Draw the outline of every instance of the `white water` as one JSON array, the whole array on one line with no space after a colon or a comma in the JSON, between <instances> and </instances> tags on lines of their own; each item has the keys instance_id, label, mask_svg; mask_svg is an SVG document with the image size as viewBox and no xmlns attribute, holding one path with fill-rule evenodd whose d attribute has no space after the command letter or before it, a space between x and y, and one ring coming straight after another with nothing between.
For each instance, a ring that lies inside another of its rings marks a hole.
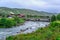
<instances>
[{"instance_id":1,"label":"white water","mask_svg":"<svg viewBox=\"0 0 60 40\"><path fill-rule=\"evenodd\" d=\"M43 27L44 27L50 23L48 22L36 22L30 21L26 21L24 24L18 27L10 28L0 28L0 40L6 40L4 39L8 36L15 35L21 33L30 33L37 30L38 28Z\"/></svg>"}]
</instances>

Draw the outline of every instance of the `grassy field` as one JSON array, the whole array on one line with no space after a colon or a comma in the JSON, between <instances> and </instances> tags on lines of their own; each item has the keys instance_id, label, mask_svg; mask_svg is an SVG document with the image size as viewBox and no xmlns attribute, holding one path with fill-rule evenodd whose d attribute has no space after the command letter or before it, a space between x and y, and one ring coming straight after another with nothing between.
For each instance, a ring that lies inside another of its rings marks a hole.
<instances>
[{"instance_id":1,"label":"grassy field","mask_svg":"<svg viewBox=\"0 0 60 40\"><path fill-rule=\"evenodd\" d=\"M36 32L25 34L19 34L15 36L11 36L5 39L8 40L60 40L60 21L56 21L54 22L53 22L48 26L44 28L39 28ZM53 25L53 26L52 27L52 25Z\"/></svg>"}]
</instances>

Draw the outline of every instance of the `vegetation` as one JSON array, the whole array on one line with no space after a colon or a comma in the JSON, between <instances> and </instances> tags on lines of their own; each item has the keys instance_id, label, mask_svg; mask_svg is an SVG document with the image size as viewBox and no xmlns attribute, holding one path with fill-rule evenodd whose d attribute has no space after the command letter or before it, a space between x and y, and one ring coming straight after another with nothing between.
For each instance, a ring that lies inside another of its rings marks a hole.
<instances>
[{"instance_id":1,"label":"vegetation","mask_svg":"<svg viewBox=\"0 0 60 40\"><path fill-rule=\"evenodd\" d=\"M36 15L27 15L28 18L40 18L40 16Z\"/></svg>"},{"instance_id":2,"label":"vegetation","mask_svg":"<svg viewBox=\"0 0 60 40\"><path fill-rule=\"evenodd\" d=\"M0 21L0 28L6 28L14 26L16 23L13 19L1 18Z\"/></svg>"},{"instance_id":3,"label":"vegetation","mask_svg":"<svg viewBox=\"0 0 60 40\"><path fill-rule=\"evenodd\" d=\"M56 15L52 15L51 18L51 22L56 21L60 21L60 14Z\"/></svg>"},{"instance_id":4,"label":"vegetation","mask_svg":"<svg viewBox=\"0 0 60 40\"><path fill-rule=\"evenodd\" d=\"M57 20L60 20L60 14L57 15Z\"/></svg>"},{"instance_id":5,"label":"vegetation","mask_svg":"<svg viewBox=\"0 0 60 40\"><path fill-rule=\"evenodd\" d=\"M15 36L11 36L5 39L8 40L60 40L60 21L53 21L55 22L51 22L50 25L44 28L39 28L36 32L25 34L19 34Z\"/></svg>"},{"instance_id":6,"label":"vegetation","mask_svg":"<svg viewBox=\"0 0 60 40\"><path fill-rule=\"evenodd\" d=\"M18 25L22 24L24 21L22 18L17 18L19 17L13 18L8 18L2 17L4 18L0 18L0 28L8 28ZM21 20L22 20L22 21L21 22Z\"/></svg>"},{"instance_id":7,"label":"vegetation","mask_svg":"<svg viewBox=\"0 0 60 40\"><path fill-rule=\"evenodd\" d=\"M27 9L23 9L13 8L1 7L0 8L0 14L3 14L1 15L6 14L10 14L11 12L16 14L20 14L31 15L39 15L39 16L41 15L46 16L44 15L49 15L49 16L54 14L52 13L50 13L42 11L38 11Z\"/></svg>"},{"instance_id":8,"label":"vegetation","mask_svg":"<svg viewBox=\"0 0 60 40\"><path fill-rule=\"evenodd\" d=\"M54 15L52 15L51 20L51 22L56 21L56 16Z\"/></svg>"},{"instance_id":9,"label":"vegetation","mask_svg":"<svg viewBox=\"0 0 60 40\"><path fill-rule=\"evenodd\" d=\"M57 18L54 14L51 18L51 22L49 26L43 28L39 28L36 32L25 34L19 34L15 36L10 36L7 38L5 39L8 40L60 40L60 21L58 21L60 17L60 16L57 15ZM30 15L29 17L31 17ZM57 21L57 19L58 19L58 20Z\"/></svg>"},{"instance_id":10,"label":"vegetation","mask_svg":"<svg viewBox=\"0 0 60 40\"><path fill-rule=\"evenodd\" d=\"M56 16L50 13L44 12L42 10L40 13L39 11L35 11L35 10L29 10L29 9L6 8L6 7L0 7L0 16L3 16L3 18L2 17L0 18L0 28L9 28L14 26L20 25L21 23L24 23L25 20L23 18L19 18L17 16L14 16L13 18L6 18L5 16L6 16L11 13L11 12L15 14L24 14L27 15L27 17L34 17L32 15L36 15L34 16L35 18L38 18L39 17L40 18L40 15L46 16L47 15L50 16L53 15L51 18L51 22L49 26L43 28L40 28L36 31L31 33L28 33L28 34L19 34L14 36L10 36L8 38L6 38L6 40L60 40L60 14ZM37 14L37 13L39 13ZM37 16L38 15L38 16Z\"/></svg>"}]
</instances>

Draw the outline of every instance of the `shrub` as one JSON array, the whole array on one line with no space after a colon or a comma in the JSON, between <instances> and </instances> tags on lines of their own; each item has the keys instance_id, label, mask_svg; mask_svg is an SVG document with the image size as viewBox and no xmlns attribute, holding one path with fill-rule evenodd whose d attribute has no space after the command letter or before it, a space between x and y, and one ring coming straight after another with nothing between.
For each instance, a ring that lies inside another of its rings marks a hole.
<instances>
[{"instance_id":1,"label":"shrub","mask_svg":"<svg viewBox=\"0 0 60 40\"><path fill-rule=\"evenodd\" d=\"M52 27L59 26L60 26L60 21L53 21L55 22L51 22L50 24Z\"/></svg>"},{"instance_id":2,"label":"shrub","mask_svg":"<svg viewBox=\"0 0 60 40\"><path fill-rule=\"evenodd\" d=\"M57 15L57 20L60 20L60 14Z\"/></svg>"},{"instance_id":3,"label":"shrub","mask_svg":"<svg viewBox=\"0 0 60 40\"><path fill-rule=\"evenodd\" d=\"M9 28L17 24L16 23L15 21L11 19L12 20L5 18L1 18L0 21L0 27L5 28Z\"/></svg>"},{"instance_id":4,"label":"shrub","mask_svg":"<svg viewBox=\"0 0 60 40\"><path fill-rule=\"evenodd\" d=\"M0 28L9 28L17 25L21 25L19 24L24 22L25 21L21 18L16 17L14 18L6 18L4 17L0 19Z\"/></svg>"},{"instance_id":5,"label":"shrub","mask_svg":"<svg viewBox=\"0 0 60 40\"><path fill-rule=\"evenodd\" d=\"M51 22L56 21L56 16L54 15L52 15L51 20Z\"/></svg>"}]
</instances>

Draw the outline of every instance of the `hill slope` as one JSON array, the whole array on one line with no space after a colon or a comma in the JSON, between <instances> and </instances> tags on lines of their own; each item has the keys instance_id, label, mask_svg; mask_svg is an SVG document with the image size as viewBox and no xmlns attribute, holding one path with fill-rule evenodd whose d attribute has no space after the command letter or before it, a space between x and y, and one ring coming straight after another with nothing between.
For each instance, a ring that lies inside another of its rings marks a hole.
<instances>
[{"instance_id":1,"label":"hill slope","mask_svg":"<svg viewBox=\"0 0 60 40\"><path fill-rule=\"evenodd\" d=\"M11 8L4 7L0 7L0 13L1 13L5 14L3 13L8 14L11 12L15 13L16 14L20 14L20 13L24 14L28 14L37 15L53 15L53 13L50 13L42 11L38 11L27 9L23 9Z\"/></svg>"}]
</instances>

